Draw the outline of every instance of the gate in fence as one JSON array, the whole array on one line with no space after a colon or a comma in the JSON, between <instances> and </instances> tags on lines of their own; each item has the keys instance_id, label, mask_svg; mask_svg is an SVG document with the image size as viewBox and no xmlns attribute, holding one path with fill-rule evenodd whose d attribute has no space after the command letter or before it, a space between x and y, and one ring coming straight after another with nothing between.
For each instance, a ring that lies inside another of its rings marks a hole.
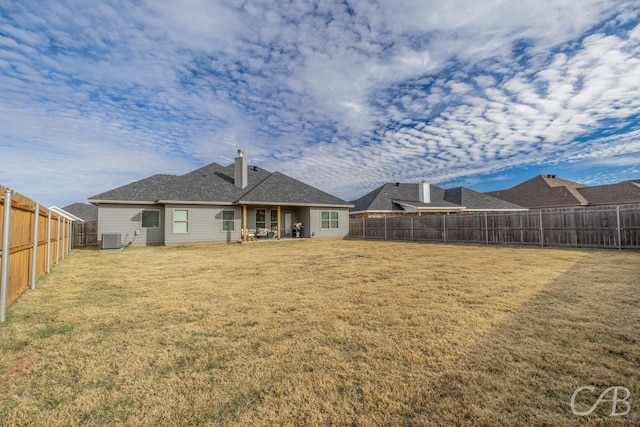
<instances>
[{"instance_id":1,"label":"gate in fence","mask_svg":"<svg viewBox=\"0 0 640 427\"><path fill-rule=\"evenodd\" d=\"M79 223L74 223L73 228L73 248L79 247L92 246L97 246L98 244L97 221L86 221Z\"/></svg>"},{"instance_id":2,"label":"gate in fence","mask_svg":"<svg viewBox=\"0 0 640 427\"><path fill-rule=\"evenodd\" d=\"M474 213L447 215L437 215L350 219L349 237L354 238L414 241L479 243L488 244L513 244L551 246L608 248L621 249L625 248L640 249L640 206L617 206L596 208L577 208L550 210Z\"/></svg>"}]
</instances>

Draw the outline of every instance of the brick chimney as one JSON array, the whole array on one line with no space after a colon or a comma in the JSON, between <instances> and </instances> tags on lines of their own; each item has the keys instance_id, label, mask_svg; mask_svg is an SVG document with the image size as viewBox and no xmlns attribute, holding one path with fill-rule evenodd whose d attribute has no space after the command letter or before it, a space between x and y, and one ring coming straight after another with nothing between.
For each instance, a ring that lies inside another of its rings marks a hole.
<instances>
[{"instance_id":1,"label":"brick chimney","mask_svg":"<svg viewBox=\"0 0 640 427\"><path fill-rule=\"evenodd\" d=\"M242 149L237 150L238 155L235 159L235 169L234 182L235 186L244 189L248 184L248 166L246 158L244 157L244 153Z\"/></svg>"},{"instance_id":2,"label":"brick chimney","mask_svg":"<svg viewBox=\"0 0 640 427\"><path fill-rule=\"evenodd\" d=\"M419 185L419 201L422 203L430 203L430 185L426 180L422 180L422 181Z\"/></svg>"}]
</instances>

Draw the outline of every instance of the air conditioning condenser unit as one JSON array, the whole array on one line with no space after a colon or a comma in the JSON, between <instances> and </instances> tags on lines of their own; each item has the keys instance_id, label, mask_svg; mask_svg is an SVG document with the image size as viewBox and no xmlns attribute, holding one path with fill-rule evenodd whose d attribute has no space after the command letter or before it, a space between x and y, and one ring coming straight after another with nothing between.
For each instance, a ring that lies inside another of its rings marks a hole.
<instances>
[{"instance_id":1,"label":"air conditioning condenser unit","mask_svg":"<svg viewBox=\"0 0 640 427\"><path fill-rule=\"evenodd\" d=\"M120 249L122 245L121 244L121 234L102 234L101 249Z\"/></svg>"}]
</instances>

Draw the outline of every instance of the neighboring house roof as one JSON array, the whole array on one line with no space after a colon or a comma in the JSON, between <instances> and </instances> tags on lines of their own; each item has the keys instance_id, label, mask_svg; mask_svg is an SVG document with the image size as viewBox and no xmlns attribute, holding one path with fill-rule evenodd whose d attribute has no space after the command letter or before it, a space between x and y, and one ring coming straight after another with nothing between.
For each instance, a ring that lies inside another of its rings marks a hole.
<instances>
[{"instance_id":1,"label":"neighboring house roof","mask_svg":"<svg viewBox=\"0 0 640 427\"><path fill-rule=\"evenodd\" d=\"M71 221L85 222L83 220L83 219L63 209L56 206L51 206L48 210L55 212Z\"/></svg>"},{"instance_id":2,"label":"neighboring house roof","mask_svg":"<svg viewBox=\"0 0 640 427\"><path fill-rule=\"evenodd\" d=\"M450 212L496 210L521 210L523 207L462 187L445 190L434 185L429 185L429 202L420 201L419 193L421 184L397 183L386 183L351 203L355 206L351 209L352 213L370 212L389 213L444 212Z\"/></svg>"},{"instance_id":3,"label":"neighboring house roof","mask_svg":"<svg viewBox=\"0 0 640 427\"><path fill-rule=\"evenodd\" d=\"M627 181L615 184L588 187L580 188L579 191L588 201L590 205L613 204L633 204L640 203L640 179L635 181Z\"/></svg>"},{"instance_id":4,"label":"neighboring house roof","mask_svg":"<svg viewBox=\"0 0 640 427\"><path fill-rule=\"evenodd\" d=\"M90 197L89 201L93 203L132 203L136 202L161 203L182 202L186 203L229 204L259 203L270 204L298 204L338 206L349 207L349 203L345 201L279 172L272 173L256 166L247 166L248 183L244 189L235 185L235 163L228 166L212 163L181 176L167 175L157 175Z\"/></svg>"},{"instance_id":5,"label":"neighboring house roof","mask_svg":"<svg viewBox=\"0 0 640 427\"><path fill-rule=\"evenodd\" d=\"M63 210L72 214L84 221L98 221L98 208L94 205L83 203L75 203L64 207Z\"/></svg>"},{"instance_id":6,"label":"neighboring house roof","mask_svg":"<svg viewBox=\"0 0 640 427\"><path fill-rule=\"evenodd\" d=\"M522 209L523 206L505 201L464 187L457 187L455 188L445 190L444 199L458 205L466 207L467 210L511 210Z\"/></svg>"},{"instance_id":7,"label":"neighboring house roof","mask_svg":"<svg viewBox=\"0 0 640 427\"><path fill-rule=\"evenodd\" d=\"M541 208L583 206L598 204L617 204L640 203L640 182L629 181L617 184L590 187L582 184L558 178L554 175L539 175L508 189L484 193L504 200L530 208Z\"/></svg>"},{"instance_id":8,"label":"neighboring house roof","mask_svg":"<svg viewBox=\"0 0 640 427\"><path fill-rule=\"evenodd\" d=\"M585 185L558 178L554 175L539 175L533 178L506 190L496 191L485 193L509 202L530 208L554 207L582 205L586 203L586 199L576 190Z\"/></svg>"}]
</instances>

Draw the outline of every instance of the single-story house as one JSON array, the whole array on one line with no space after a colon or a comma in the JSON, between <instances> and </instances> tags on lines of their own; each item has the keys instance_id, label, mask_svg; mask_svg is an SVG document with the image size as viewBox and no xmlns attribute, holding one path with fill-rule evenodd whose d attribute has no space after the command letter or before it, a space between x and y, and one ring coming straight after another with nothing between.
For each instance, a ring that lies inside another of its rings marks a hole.
<instances>
[{"instance_id":1,"label":"single-story house","mask_svg":"<svg viewBox=\"0 0 640 427\"><path fill-rule=\"evenodd\" d=\"M93 222L98 220L98 208L94 205L83 203L74 203L61 208L64 210L72 214L86 222Z\"/></svg>"},{"instance_id":2,"label":"single-story house","mask_svg":"<svg viewBox=\"0 0 640 427\"><path fill-rule=\"evenodd\" d=\"M390 183L384 184L362 197L352 202L354 206L350 211L351 217L375 217L434 214L446 214L476 212L527 210L521 206L501 200L491 196L463 187L458 187L450 189L444 189L431 184L423 180L420 184L410 183Z\"/></svg>"},{"instance_id":3,"label":"single-story house","mask_svg":"<svg viewBox=\"0 0 640 427\"><path fill-rule=\"evenodd\" d=\"M640 204L640 180L620 182L621 183L596 186L589 186L579 183L559 178L552 174L545 174L536 176L513 187L503 190L488 192L486 194L513 203L533 209L540 209L593 206L620 205Z\"/></svg>"},{"instance_id":4,"label":"single-story house","mask_svg":"<svg viewBox=\"0 0 640 427\"><path fill-rule=\"evenodd\" d=\"M238 150L238 154L233 164L226 166L213 163L181 176L167 175L155 175L89 198L89 202L98 207L98 235L116 240L111 246L134 244L168 244L190 242L228 241L245 240L260 237L280 239L294 237L343 237L347 235L350 203L279 172L270 172L256 166L249 166L242 150Z\"/></svg>"}]
</instances>

